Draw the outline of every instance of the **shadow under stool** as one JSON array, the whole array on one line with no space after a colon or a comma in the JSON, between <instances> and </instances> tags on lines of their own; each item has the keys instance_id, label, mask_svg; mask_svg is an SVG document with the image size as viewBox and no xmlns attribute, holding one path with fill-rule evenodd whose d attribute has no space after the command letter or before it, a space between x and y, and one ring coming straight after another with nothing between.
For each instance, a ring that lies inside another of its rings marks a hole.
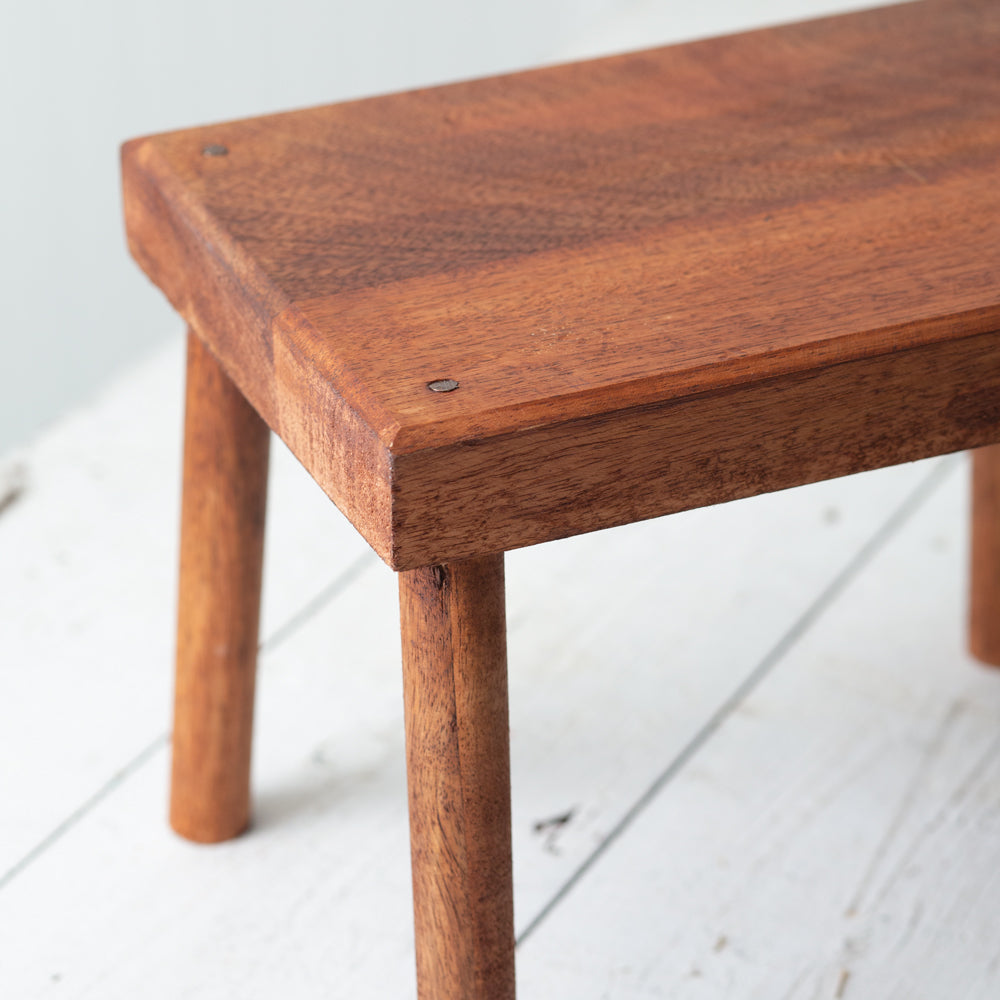
<instances>
[{"instance_id":1,"label":"shadow under stool","mask_svg":"<svg viewBox=\"0 0 1000 1000\"><path fill-rule=\"evenodd\" d=\"M991 0L930 0L589 62L137 139L123 147L125 217L131 253L189 324L189 335L171 824L198 842L232 838L246 827L269 430L275 431L399 578L410 821L419 995L426 1000L511 1000L514 976L503 552L512 548L956 450L975 448L970 645L979 658L1000 663L1000 4Z\"/></svg>"}]
</instances>

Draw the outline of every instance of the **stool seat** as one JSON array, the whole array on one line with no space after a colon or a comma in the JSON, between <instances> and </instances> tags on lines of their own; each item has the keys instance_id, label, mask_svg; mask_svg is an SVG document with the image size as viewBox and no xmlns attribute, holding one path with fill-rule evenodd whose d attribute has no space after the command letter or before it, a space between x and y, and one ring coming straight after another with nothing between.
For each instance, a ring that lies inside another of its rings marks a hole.
<instances>
[{"instance_id":1,"label":"stool seat","mask_svg":"<svg viewBox=\"0 0 1000 1000\"><path fill-rule=\"evenodd\" d=\"M223 840L245 828L269 427L276 432L399 578L418 974L421 998L512 1000L514 990L503 552L543 541L959 449L975 448L971 643L979 656L1000 663L1000 447L1000 393L1000 7L995 0L930 0L652 51L137 139L122 149L126 224L131 252L190 325L174 751L172 823L193 840Z\"/></svg>"},{"instance_id":2,"label":"stool seat","mask_svg":"<svg viewBox=\"0 0 1000 1000\"><path fill-rule=\"evenodd\" d=\"M179 132L132 142L124 150L125 201L131 251L221 361L242 391L385 560L397 570L458 559L985 442L1000 424L1000 365L994 342L974 338L1000 330L1000 184L1000 9L990 0L936 0L597 61ZM450 393L427 389L441 379L459 383Z\"/></svg>"}]
</instances>

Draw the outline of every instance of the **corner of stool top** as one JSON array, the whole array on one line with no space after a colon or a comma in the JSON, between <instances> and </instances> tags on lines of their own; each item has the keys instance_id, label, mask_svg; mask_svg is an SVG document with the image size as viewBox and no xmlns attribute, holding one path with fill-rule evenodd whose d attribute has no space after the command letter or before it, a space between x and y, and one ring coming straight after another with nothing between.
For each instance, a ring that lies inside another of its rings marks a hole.
<instances>
[{"instance_id":1,"label":"corner of stool top","mask_svg":"<svg viewBox=\"0 0 1000 1000\"><path fill-rule=\"evenodd\" d=\"M709 41L142 138L122 147L125 213L130 251L257 409L385 561L398 570L461 559L851 472L1000 440L1000 59L1000 6L990 0L927 0Z\"/></svg>"}]
</instances>

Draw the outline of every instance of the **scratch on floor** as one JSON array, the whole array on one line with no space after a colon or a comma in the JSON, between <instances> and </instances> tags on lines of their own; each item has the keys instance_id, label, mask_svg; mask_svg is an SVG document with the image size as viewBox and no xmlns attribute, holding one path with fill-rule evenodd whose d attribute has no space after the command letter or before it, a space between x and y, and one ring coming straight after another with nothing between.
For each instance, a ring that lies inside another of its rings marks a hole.
<instances>
[{"instance_id":1,"label":"scratch on floor","mask_svg":"<svg viewBox=\"0 0 1000 1000\"><path fill-rule=\"evenodd\" d=\"M835 1000L840 1000L844 995L851 975L850 971L846 969L842 969L840 975L838 983L834 994Z\"/></svg>"},{"instance_id":2,"label":"scratch on floor","mask_svg":"<svg viewBox=\"0 0 1000 1000\"><path fill-rule=\"evenodd\" d=\"M533 826L534 833L545 834L544 848L551 853L558 854L556 842L560 834L577 813L577 807L575 806L563 813L547 819L536 821Z\"/></svg>"},{"instance_id":3,"label":"scratch on floor","mask_svg":"<svg viewBox=\"0 0 1000 1000\"><path fill-rule=\"evenodd\" d=\"M955 700L950 705L941 720L933 737L927 745L883 835L876 847L869 863L857 886L846 911L848 917L855 916L860 910L871 885L902 828L917 799L930 767L939 755L947 740L948 735L967 707L962 700Z\"/></svg>"},{"instance_id":4,"label":"scratch on floor","mask_svg":"<svg viewBox=\"0 0 1000 1000\"><path fill-rule=\"evenodd\" d=\"M995 762L1000 751L1000 737L995 737L990 742L983 754L979 756L944 802L928 820L924 822L872 901L873 905L878 905L888 894L904 872L923 843L931 836L939 830L956 806L966 798L971 790L980 779L983 772Z\"/></svg>"},{"instance_id":5,"label":"scratch on floor","mask_svg":"<svg viewBox=\"0 0 1000 1000\"><path fill-rule=\"evenodd\" d=\"M778 1000L792 1000L812 973L808 968L800 971L790 985L788 990Z\"/></svg>"},{"instance_id":6,"label":"scratch on floor","mask_svg":"<svg viewBox=\"0 0 1000 1000\"><path fill-rule=\"evenodd\" d=\"M0 516L4 513L23 496L27 487L27 469L22 463L16 463L0 472Z\"/></svg>"}]
</instances>

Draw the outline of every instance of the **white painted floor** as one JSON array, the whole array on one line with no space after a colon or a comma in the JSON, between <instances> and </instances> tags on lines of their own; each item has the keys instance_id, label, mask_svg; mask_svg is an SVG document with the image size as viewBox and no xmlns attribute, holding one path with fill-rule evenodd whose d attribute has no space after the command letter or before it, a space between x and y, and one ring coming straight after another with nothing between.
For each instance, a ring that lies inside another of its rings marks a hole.
<instances>
[{"instance_id":1,"label":"white painted floor","mask_svg":"<svg viewBox=\"0 0 1000 1000\"><path fill-rule=\"evenodd\" d=\"M1000 995L1000 915L993 884L1000 876L1000 674L978 666L964 652L967 467L952 456L511 553L508 557L515 882L521 1000L671 997L680 1000L992 1000ZM178 498L182 338L22 453L0 466L0 880L0 997L129 1000L414 997L396 582L280 445L274 447L254 783L257 819L250 834L225 846L195 847L170 834L165 821Z\"/></svg>"}]
</instances>

